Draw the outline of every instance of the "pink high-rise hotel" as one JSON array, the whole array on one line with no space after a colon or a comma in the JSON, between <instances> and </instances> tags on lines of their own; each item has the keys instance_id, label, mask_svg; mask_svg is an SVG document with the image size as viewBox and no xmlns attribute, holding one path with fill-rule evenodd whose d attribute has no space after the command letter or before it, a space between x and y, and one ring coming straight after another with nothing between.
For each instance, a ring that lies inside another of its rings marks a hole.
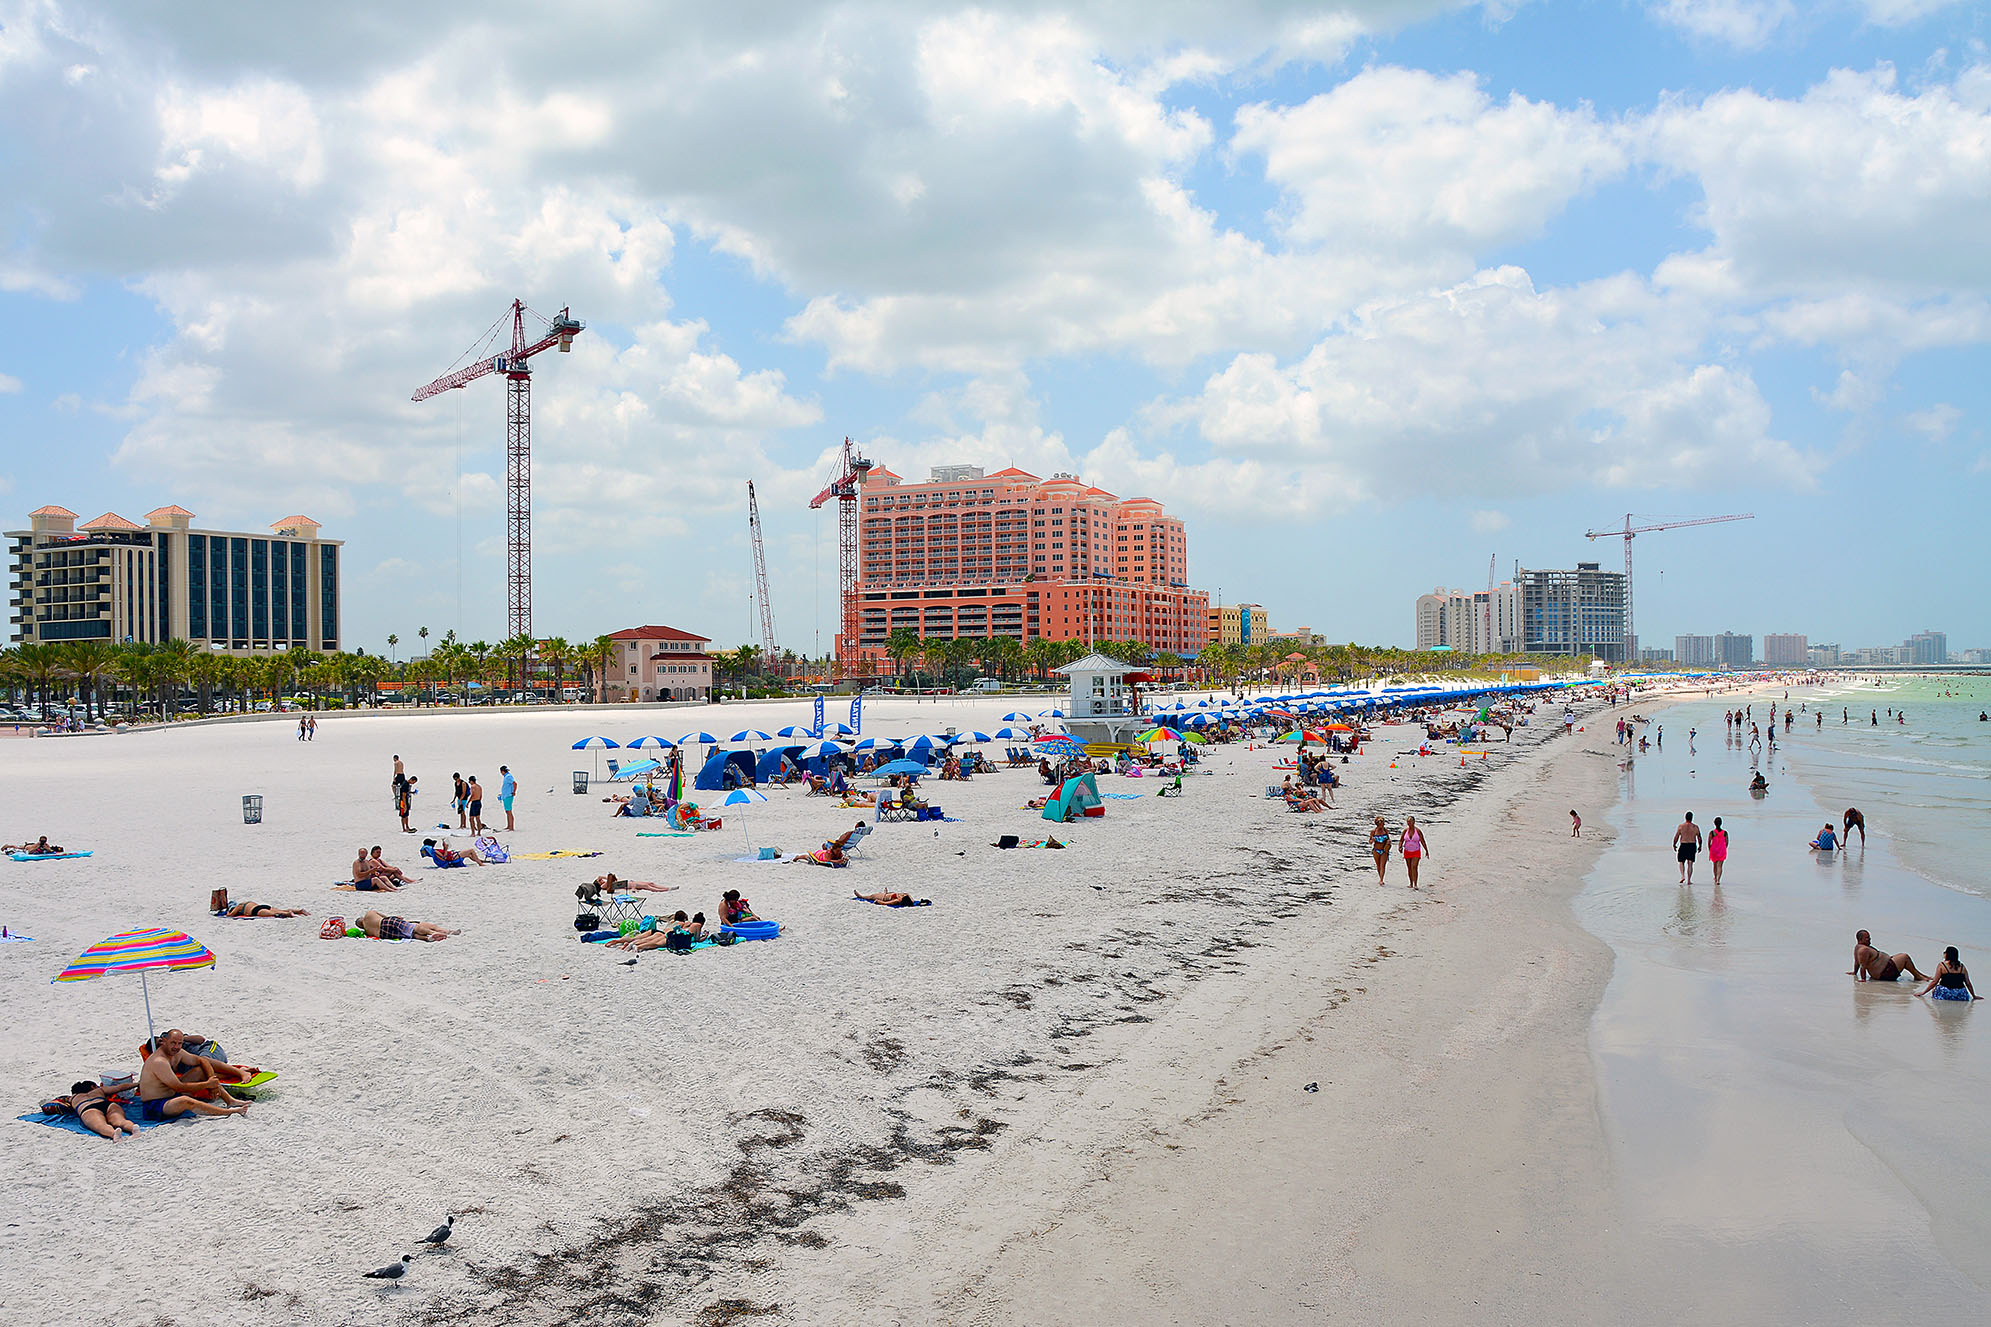
<instances>
[{"instance_id":1,"label":"pink high-rise hotel","mask_svg":"<svg viewBox=\"0 0 1991 1327\"><path fill-rule=\"evenodd\" d=\"M1185 526L1150 498L1123 499L1066 474L1043 479L1012 467L988 475L975 466L936 466L926 483L910 482L877 465L860 481L857 598L860 655L879 663L891 632L908 628L929 639L959 636L1141 641L1155 650L1194 656L1209 638L1207 592L1188 589Z\"/></svg>"}]
</instances>

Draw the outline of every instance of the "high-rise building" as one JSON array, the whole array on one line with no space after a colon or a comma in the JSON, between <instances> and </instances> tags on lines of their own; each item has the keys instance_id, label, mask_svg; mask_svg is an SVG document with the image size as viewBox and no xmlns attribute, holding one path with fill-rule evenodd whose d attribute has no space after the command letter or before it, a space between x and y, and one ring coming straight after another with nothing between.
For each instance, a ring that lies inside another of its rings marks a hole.
<instances>
[{"instance_id":1,"label":"high-rise building","mask_svg":"<svg viewBox=\"0 0 1991 1327\"><path fill-rule=\"evenodd\" d=\"M1587 655L1609 662L1625 662L1624 632L1625 576L1622 572L1604 572L1596 562L1584 562L1572 570L1516 570L1521 596L1521 628L1525 653Z\"/></svg>"},{"instance_id":2,"label":"high-rise building","mask_svg":"<svg viewBox=\"0 0 1991 1327\"><path fill-rule=\"evenodd\" d=\"M1676 635L1674 651L1675 661L1684 665L1697 666L1707 666L1716 663L1714 637L1705 635Z\"/></svg>"},{"instance_id":3,"label":"high-rise building","mask_svg":"<svg viewBox=\"0 0 1991 1327\"><path fill-rule=\"evenodd\" d=\"M1507 581L1489 591L1437 588L1416 600L1416 648L1420 650L1443 648L1476 654L1511 654L1522 652L1522 595L1519 587Z\"/></svg>"},{"instance_id":4,"label":"high-rise building","mask_svg":"<svg viewBox=\"0 0 1991 1327\"><path fill-rule=\"evenodd\" d=\"M878 464L860 480L857 586L860 652L875 663L883 660L891 633L911 629L924 638L993 637L1139 641L1153 649L1193 657L1210 639L1209 595L1187 587L1186 527L1153 499L1121 498L1068 474L1042 479L1014 467L987 475L977 466L937 466L927 482L909 482Z\"/></svg>"},{"instance_id":5,"label":"high-rise building","mask_svg":"<svg viewBox=\"0 0 1991 1327\"><path fill-rule=\"evenodd\" d=\"M11 639L16 643L86 640L155 643L180 638L224 652L339 649L342 541L321 539L319 523L299 514L276 522L269 534L193 530L193 513L173 505L148 513L146 526L108 512L77 527L75 513L55 505L31 511L29 530L7 532L12 585Z\"/></svg>"},{"instance_id":6,"label":"high-rise building","mask_svg":"<svg viewBox=\"0 0 1991 1327\"><path fill-rule=\"evenodd\" d=\"M1810 667L1817 668L1837 667L1841 661L1841 648L1836 642L1807 646L1807 662Z\"/></svg>"},{"instance_id":7,"label":"high-rise building","mask_svg":"<svg viewBox=\"0 0 1991 1327\"><path fill-rule=\"evenodd\" d=\"M1762 659L1765 664L1773 666L1805 666L1808 662L1808 638L1801 634L1773 634L1764 635L1762 645Z\"/></svg>"},{"instance_id":8,"label":"high-rise building","mask_svg":"<svg viewBox=\"0 0 1991 1327\"><path fill-rule=\"evenodd\" d=\"M1639 647L1638 653L1640 662L1651 663L1670 662L1674 660L1674 649L1655 647Z\"/></svg>"},{"instance_id":9,"label":"high-rise building","mask_svg":"<svg viewBox=\"0 0 1991 1327\"><path fill-rule=\"evenodd\" d=\"M1909 656L1903 661L1914 664L1944 664L1948 662L1948 653L1945 633L1925 630L1909 637L1903 644Z\"/></svg>"},{"instance_id":10,"label":"high-rise building","mask_svg":"<svg viewBox=\"0 0 1991 1327\"><path fill-rule=\"evenodd\" d=\"M1747 668L1755 659L1753 635L1724 632L1713 638L1715 662L1719 666Z\"/></svg>"},{"instance_id":11,"label":"high-rise building","mask_svg":"<svg viewBox=\"0 0 1991 1327\"><path fill-rule=\"evenodd\" d=\"M1267 612L1261 605L1253 604L1213 605L1207 611L1207 627L1210 643L1248 646L1266 643L1272 635Z\"/></svg>"}]
</instances>

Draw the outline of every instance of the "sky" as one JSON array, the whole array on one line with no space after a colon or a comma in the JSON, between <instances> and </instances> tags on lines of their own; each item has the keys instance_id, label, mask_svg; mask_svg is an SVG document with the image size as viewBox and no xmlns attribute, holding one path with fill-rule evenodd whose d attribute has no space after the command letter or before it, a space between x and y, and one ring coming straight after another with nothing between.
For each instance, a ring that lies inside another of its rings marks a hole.
<instances>
[{"instance_id":1,"label":"sky","mask_svg":"<svg viewBox=\"0 0 1991 1327\"><path fill-rule=\"evenodd\" d=\"M457 363L517 298L588 323L571 354L534 360L535 632L576 638L655 621L734 643L755 639L745 483L757 485L781 644L815 654L835 635L835 516L809 509L844 439L908 478L944 462L1073 472L1118 494L1154 496L1188 521L1191 584L1338 640L1410 645L1416 595L1528 566L1622 565L1622 542L1583 537L1614 523L1749 512L1754 520L1644 535L1636 543L1639 635L1794 632L1852 647L1943 629L1953 648L1991 645L1982 529L1991 483L1991 15L1962 0L1441 0L902 3L228 4L0 0L0 524L51 501L88 516L182 504L207 528L258 528L299 511L345 542L347 646L407 653L419 627L494 641L504 635L504 389L493 379L417 404L410 393Z\"/></svg>"}]
</instances>

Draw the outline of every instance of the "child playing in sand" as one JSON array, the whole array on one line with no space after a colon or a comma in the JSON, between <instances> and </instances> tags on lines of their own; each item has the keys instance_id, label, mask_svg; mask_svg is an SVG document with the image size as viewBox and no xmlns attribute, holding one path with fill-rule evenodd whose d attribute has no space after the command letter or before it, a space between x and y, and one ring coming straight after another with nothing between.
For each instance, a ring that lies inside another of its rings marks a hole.
<instances>
[{"instance_id":1,"label":"child playing in sand","mask_svg":"<svg viewBox=\"0 0 1991 1327\"><path fill-rule=\"evenodd\" d=\"M1569 813L1572 825L1572 837L1580 837L1581 827L1582 822L1580 817L1576 810L1572 809Z\"/></svg>"}]
</instances>

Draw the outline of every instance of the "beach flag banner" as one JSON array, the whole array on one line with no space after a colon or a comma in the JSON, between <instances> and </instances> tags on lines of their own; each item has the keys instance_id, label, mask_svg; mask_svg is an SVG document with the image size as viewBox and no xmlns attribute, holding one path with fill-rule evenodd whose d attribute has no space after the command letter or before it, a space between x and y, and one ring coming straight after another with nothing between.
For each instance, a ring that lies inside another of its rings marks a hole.
<instances>
[{"instance_id":1,"label":"beach flag banner","mask_svg":"<svg viewBox=\"0 0 1991 1327\"><path fill-rule=\"evenodd\" d=\"M813 736L819 740L824 736L825 720L825 698L819 693L814 699L813 714Z\"/></svg>"},{"instance_id":2,"label":"beach flag banner","mask_svg":"<svg viewBox=\"0 0 1991 1327\"><path fill-rule=\"evenodd\" d=\"M147 978L151 971L180 971L214 967L216 960L213 952L183 932L154 928L118 933L90 947L53 979L53 983L78 982L109 974L135 972L140 975L148 1028L148 1037L154 1036Z\"/></svg>"},{"instance_id":3,"label":"beach flag banner","mask_svg":"<svg viewBox=\"0 0 1991 1327\"><path fill-rule=\"evenodd\" d=\"M862 730L861 713L862 699L861 695L853 698L851 703L850 718L850 725L854 734L861 734Z\"/></svg>"}]
</instances>

